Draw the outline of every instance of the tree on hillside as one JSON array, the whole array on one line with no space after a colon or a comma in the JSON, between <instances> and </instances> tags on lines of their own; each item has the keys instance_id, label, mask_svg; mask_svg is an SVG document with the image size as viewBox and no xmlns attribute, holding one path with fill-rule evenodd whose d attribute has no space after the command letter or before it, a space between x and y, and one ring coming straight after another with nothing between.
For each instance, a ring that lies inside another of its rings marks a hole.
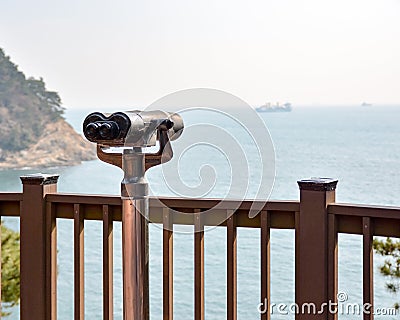
<instances>
[{"instance_id":1,"label":"tree on hillside","mask_svg":"<svg viewBox=\"0 0 400 320\"><path fill-rule=\"evenodd\" d=\"M50 116L51 114L56 120L58 116L62 116L64 112L64 108L61 105L61 99L57 92L49 91L46 90L45 84L42 77L38 80L31 77L27 80L28 87L32 89L32 90L41 101L42 102L40 106L43 111L46 112L50 111Z\"/></svg>"},{"instance_id":2,"label":"tree on hillside","mask_svg":"<svg viewBox=\"0 0 400 320\"><path fill-rule=\"evenodd\" d=\"M0 135L2 138L0 141L0 159L3 153L17 151L25 149L37 140L43 132L46 123L56 121L62 118L64 110L61 104L61 99L57 92L47 90L43 79L26 78L25 76L4 52L0 47Z\"/></svg>"},{"instance_id":3,"label":"tree on hillside","mask_svg":"<svg viewBox=\"0 0 400 320\"><path fill-rule=\"evenodd\" d=\"M9 229L2 225L1 226L1 295L3 307L12 307L18 304L20 299L20 238L19 233ZM2 316L8 315L11 313L2 311Z\"/></svg>"},{"instance_id":4,"label":"tree on hillside","mask_svg":"<svg viewBox=\"0 0 400 320\"><path fill-rule=\"evenodd\" d=\"M394 293L398 293L400 290L400 241L393 241L390 237L385 240L374 239L373 243L374 251L382 256L386 257L384 264L379 267L381 274L385 277L390 281L386 283L386 287L390 292ZM394 306L396 309L400 309L400 304L396 302Z\"/></svg>"}]
</instances>

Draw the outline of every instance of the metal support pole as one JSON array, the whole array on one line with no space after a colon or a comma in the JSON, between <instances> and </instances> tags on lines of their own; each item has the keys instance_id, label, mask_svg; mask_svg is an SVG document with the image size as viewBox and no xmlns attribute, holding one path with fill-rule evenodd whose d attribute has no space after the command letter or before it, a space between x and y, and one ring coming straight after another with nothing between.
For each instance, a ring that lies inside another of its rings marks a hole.
<instances>
[{"instance_id":1,"label":"metal support pole","mask_svg":"<svg viewBox=\"0 0 400 320\"><path fill-rule=\"evenodd\" d=\"M97 154L99 159L122 169L124 173L124 178L121 184L122 213L123 293L124 305L123 310L124 320L149 320L149 276L148 223L148 186L144 176L147 169L171 160L173 153L169 142L178 138L181 134L184 127L182 118L178 114L160 111L137 111L117 112L110 115L105 115L98 112L94 112L87 116L83 124L83 129L85 136L89 141L97 143ZM143 153L142 148L155 146L158 140L160 149L155 153ZM111 147L125 147L123 153L117 152L106 152Z\"/></svg>"},{"instance_id":2,"label":"metal support pole","mask_svg":"<svg viewBox=\"0 0 400 320\"><path fill-rule=\"evenodd\" d=\"M145 320L149 319L149 293L148 284L149 274L148 227L148 192L147 183L144 177L145 169L144 155L141 150L125 150L123 157L123 168L125 175L121 185L122 209L122 237L123 259L123 276L124 320Z\"/></svg>"}]
</instances>

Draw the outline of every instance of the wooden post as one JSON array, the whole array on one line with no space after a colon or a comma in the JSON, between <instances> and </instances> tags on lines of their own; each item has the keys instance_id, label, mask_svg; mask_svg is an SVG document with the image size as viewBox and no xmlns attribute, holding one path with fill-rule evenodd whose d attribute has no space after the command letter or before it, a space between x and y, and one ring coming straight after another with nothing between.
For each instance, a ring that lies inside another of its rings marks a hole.
<instances>
[{"instance_id":1,"label":"wooden post","mask_svg":"<svg viewBox=\"0 0 400 320\"><path fill-rule=\"evenodd\" d=\"M315 178L308 180L304 180L298 181L300 192L300 212L296 215L295 266L295 299L300 312L296 316L296 320L307 320L311 319L328 320L328 306L324 305L328 303L329 290L328 286L330 278L328 272L329 268L328 261L328 243L329 235L328 224L329 222L327 208L328 204L335 202L335 193L337 180L322 178Z\"/></svg>"},{"instance_id":2,"label":"wooden post","mask_svg":"<svg viewBox=\"0 0 400 320\"><path fill-rule=\"evenodd\" d=\"M48 320L56 318L56 227L55 218L51 206L46 206L45 197L47 193L57 193L57 187L58 175L34 174L21 177L23 188L23 199L21 205L20 228L20 269L21 299L20 312L21 320L40 319Z\"/></svg>"}]
</instances>

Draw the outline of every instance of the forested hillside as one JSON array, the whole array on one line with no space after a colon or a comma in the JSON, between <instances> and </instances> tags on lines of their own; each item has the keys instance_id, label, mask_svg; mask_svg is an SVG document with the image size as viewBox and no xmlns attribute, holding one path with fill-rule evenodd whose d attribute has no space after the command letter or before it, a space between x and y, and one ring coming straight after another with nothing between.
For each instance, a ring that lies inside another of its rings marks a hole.
<instances>
[{"instance_id":1,"label":"forested hillside","mask_svg":"<svg viewBox=\"0 0 400 320\"><path fill-rule=\"evenodd\" d=\"M29 166L43 166L75 164L83 160L89 160L94 158L93 149L67 124L63 118L64 109L61 104L61 99L57 92L47 90L43 79L27 78L3 51L0 47L0 167L6 168L11 167L25 166L24 156L29 155ZM57 136L48 136L49 129ZM40 151L44 156L45 152L47 159L41 159ZM50 139L54 142L50 145L45 142ZM38 151L37 144L42 147ZM45 145L48 150L42 150Z\"/></svg>"}]
</instances>

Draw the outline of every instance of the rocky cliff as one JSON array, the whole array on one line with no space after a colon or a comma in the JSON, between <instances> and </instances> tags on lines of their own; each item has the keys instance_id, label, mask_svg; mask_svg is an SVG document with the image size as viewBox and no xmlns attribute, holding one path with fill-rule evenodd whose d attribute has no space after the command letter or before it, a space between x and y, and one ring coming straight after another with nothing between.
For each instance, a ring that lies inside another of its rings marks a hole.
<instances>
[{"instance_id":1,"label":"rocky cliff","mask_svg":"<svg viewBox=\"0 0 400 320\"><path fill-rule=\"evenodd\" d=\"M47 90L43 79L26 78L23 74L4 52L1 48L0 51L0 169L30 167L28 168L70 165L78 164L82 161L95 159L95 147L85 140L67 123L63 117L64 109L61 104L61 100L57 92Z\"/></svg>"},{"instance_id":2,"label":"rocky cliff","mask_svg":"<svg viewBox=\"0 0 400 320\"><path fill-rule=\"evenodd\" d=\"M42 134L38 139L36 143L32 143L28 148L22 150L11 152L7 152L7 155L0 162L0 169L17 168L24 168L47 167L61 166L76 165L84 161L92 160L96 158L95 153L95 146L87 141L80 135L64 120L61 119L54 122L49 123L45 126Z\"/></svg>"}]
</instances>

